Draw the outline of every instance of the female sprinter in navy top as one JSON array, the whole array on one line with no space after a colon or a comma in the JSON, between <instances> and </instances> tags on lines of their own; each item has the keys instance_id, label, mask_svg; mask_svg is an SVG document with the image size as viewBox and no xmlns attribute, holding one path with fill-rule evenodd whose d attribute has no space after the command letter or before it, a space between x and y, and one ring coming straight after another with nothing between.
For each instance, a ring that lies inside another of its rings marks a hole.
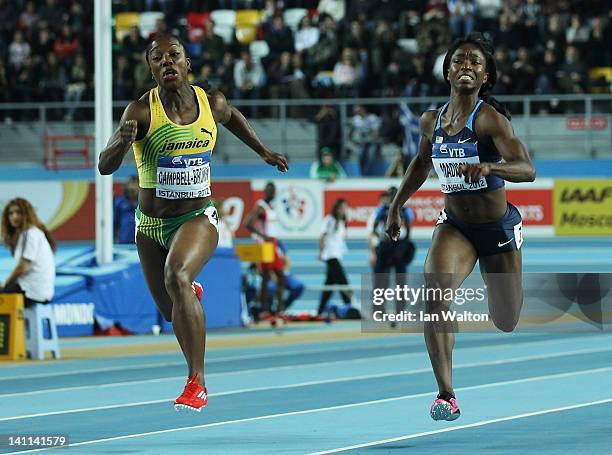
<instances>
[{"instance_id":1,"label":"female sprinter in navy top","mask_svg":"<svg viewBox=\"0 0 612 455\"><path fill-rule=\"evenodd\" d=\"M496 66L491 45L479 34L473 34L452 44L444 59L444 76L450 88L450 100L438 110L424 112L420 120L421 140L418 154L409 166L398 192L392 203L387 220L387 233L393 240L399 237L400 209L425 181L432 166L438 175L445 198L445 208L438 219L425 265L425 280L428 288L457 289L471 272L477 260L487 286L490 316L497 328L507 332L512 331L517 324L523 300L521 277L522 262L520 248L523 240L521 217L517 209L507 202L503 181L530 182L535 179L535 170L524 146L514 134L508 111L488 94L497 79ZM448 309L452 301L439 299L435 296L426 302L428 313L438 313L441 322L425 322L425 340L440 392L430 411L433 420L456 420L460 414L452 384L452 351L454 344L454 322L445 322L440 313Z\"/></svg>"}]
</instances>

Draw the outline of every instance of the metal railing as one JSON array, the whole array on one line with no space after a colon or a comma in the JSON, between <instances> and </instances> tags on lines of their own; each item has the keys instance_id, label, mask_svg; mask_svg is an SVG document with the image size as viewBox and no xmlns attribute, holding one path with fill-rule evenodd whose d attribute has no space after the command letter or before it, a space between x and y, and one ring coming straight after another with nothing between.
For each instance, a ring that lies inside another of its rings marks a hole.
<instances>
[{"instance_id":1,"label":"metal railing","mask_svg":"<svg viewBox=\"0 0 612 455\"><path fill-rule=\"evenodd\" d=\"M552 141L563 147L573 147L584 157L612 156L612 94L583 94L579 95L546 95L498 96L498 100L509 106L514 118L515 129L519 125L519 136L529 150L540 157L554 157L554 151L546 150L546 144ZM28 134L22 133L18 141L22 150L38 148L22 155L25 161L42 161L44 134L54 127L62 132L76 135L93 133L94 102L85 101L76 103L60 102L34 103L10 103L0 104L0 137L4 149L12 146L11 137L15 141L19 131L16 126L25 127ZM361 98L233 100L232 104L245 110L257 107L259 114L253 122L263 120L276 122L270 130L275 134L273 147L286 152L293 148L291 133L292 121L312 122L315 108L330 104L337 108L342 131L341 140L342 151L349 145L349 126L352 107L356 105L373 106L380 110L405 102L417 116L428 107L442 104L448 98L436 97L408 98ZM114 101L113 110L116 122L129 101ZM64 120L64 112L75 111L81 113L70 120ZM569 119L579 119L577 130L572 130ZM540 108L558 106L547 114L539 113ZM313 154L316 141L315 135L311 144L304 144ZM309 113L302 116L292 113L297 107ZM546 126L553 125L561 131L554 138L555 132ZM596 129L591 127L594 119L598 120ZM0 160L6 155L1 153ZM567 140L573 141L568 146Z\"/></svg>"}]
</instances>

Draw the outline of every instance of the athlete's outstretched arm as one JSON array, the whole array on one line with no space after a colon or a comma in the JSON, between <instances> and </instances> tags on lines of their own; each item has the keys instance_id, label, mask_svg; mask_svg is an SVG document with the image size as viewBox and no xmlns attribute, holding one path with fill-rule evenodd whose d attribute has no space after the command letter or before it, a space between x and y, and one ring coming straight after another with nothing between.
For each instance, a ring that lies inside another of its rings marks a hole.
<instances>
[{"instance_id":1,"label":"athlete's outstretched arm","mask_svg":"<svg viewBox=\"0 0 612 455\"><path fill-rule=\"evenodd\" d=\"M432 149L431 138L433 133L432 128L436 118L436 111L427 111L421 116L420 125L421 137L418 154L411 162L404 176L397 193L390 206L386 224L386 232L392 240L397 241L399 237L401 223L400 210L409 198L420 188L427 178L431 169L432 165L431 153Z\"/></svg>"},{"instance_id":2,"label":"athlete's outstretched arm","mask_svg":"<svg viewBox=\"0 0 612 455\"><path fill-rule=\"evenodd\" d=\"M511 182L531 182L535 180L536 172L528 153L522 143L515 135L511 124L509 120L490 106L483 106L482 111L476 120L476 133L481 140L490 140L503 157L504 163L495 163L463 164L458 171L459 175L465 176L465 182L477 180L482 176L495 175Z\"/></svg>"},{"instance_id":3,"label":"athlete's outstretched arm","mask_svg":"<svg viewBox=\"0 0 612 455\"><path fill-rule=\"evenodd\" d=\"M277 167L279 171L284 172L288 170L287 160L283 155L273 152L265 146L247 120L239 110L232 106L221 92L217 91L209 95L210 102L213 112L216 121L222 124L232 133L259 155L266 163Z\"/></svg>"},{"instance_id":4,"label":"athlete's outstretched arm","mask_svg":"<svg viewBox=\"0 0 612 455\"><path fill-rule=\"evenodd\" d=\"M143 137L148 125L145 129L141 121L143 117L142 108L139 102L136 101L129 104L126 108L119 123L118 127L109 140L107 145L100 154L98 168L101 175L108 175L114 173L120 166L126 154L129 150L132 144L137 138L138 132L141 131Z\"/></svg>"}]
</instances>

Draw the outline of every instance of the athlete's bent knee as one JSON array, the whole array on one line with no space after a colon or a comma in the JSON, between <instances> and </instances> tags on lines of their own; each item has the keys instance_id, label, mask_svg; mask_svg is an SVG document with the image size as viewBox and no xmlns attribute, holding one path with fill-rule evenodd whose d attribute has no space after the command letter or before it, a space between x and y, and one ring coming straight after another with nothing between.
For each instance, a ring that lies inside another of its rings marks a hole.
<instances>
[{"instance_id":1,"label":"athlete's bent knee","mask_svg":"<svg viewBox=\"0 0 612 455\"><path fill-rule=\"evenodd\" d=\"M492 318L495 326L500 330L508 333L514 331L518 323L519 319L517 315L516 317L498 318Z\"/></svg>"},{"instance_id":2,"label":"athlete's bent knee","mask_svg":"<svg viewBox=\"0 0 612 455\"><path fill-rule=\"evenodd\" d=\"M177 265L172 265L166 264L164 271L164 277L165 285L167 290L170 295L174 295L179 294L182 288L191 288L191 281L188 272L183 268Z\"/></svg>"}]
</instances>

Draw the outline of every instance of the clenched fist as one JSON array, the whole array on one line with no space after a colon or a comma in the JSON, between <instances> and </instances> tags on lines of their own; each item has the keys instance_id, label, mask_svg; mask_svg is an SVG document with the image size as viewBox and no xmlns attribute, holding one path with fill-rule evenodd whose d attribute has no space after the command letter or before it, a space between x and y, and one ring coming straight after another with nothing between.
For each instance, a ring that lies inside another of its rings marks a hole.
<instances>
[{"instance_id":1,"label":"clenched fist","mask_svg":"<svg viewBox=\"0 0 612 455\"><path fill-rule=\"evenodd\" d=\"M131 145L136 139L137 133L137 120L127 120L120 128L119 132L120 140L123 144Z\"/></svg>"}]
</instances>

